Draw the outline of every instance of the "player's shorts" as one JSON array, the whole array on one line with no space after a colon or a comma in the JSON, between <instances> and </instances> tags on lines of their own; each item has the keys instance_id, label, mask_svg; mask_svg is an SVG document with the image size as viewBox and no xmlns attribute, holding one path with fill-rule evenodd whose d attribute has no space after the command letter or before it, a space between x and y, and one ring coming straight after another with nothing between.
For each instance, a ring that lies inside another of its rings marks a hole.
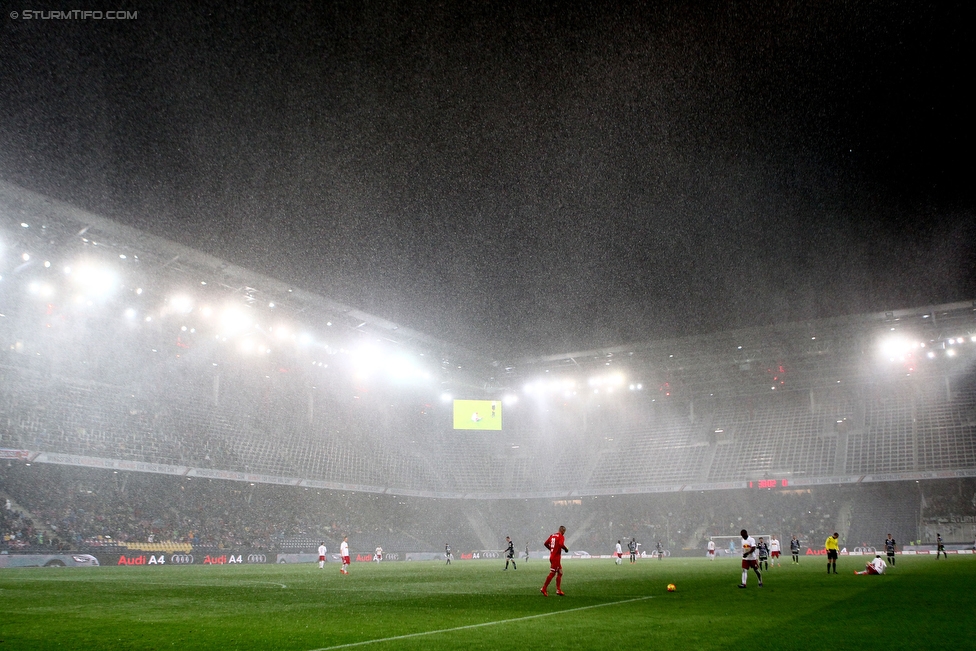
<instances>
[{"instance_id":1,"label":"player's shorts","mask_svg":"<svg viewBox=\"0 0 976 651\"><path fill-rule=\"evenodd\" d=\"M614 555L618 558L622 558L623 554L621 553L617 553Z\"/></svg>"},{"instance_id":2,"label":"player's shorts","mask_svg":"<svg viewBox=\"0 0 976 651\"><path fill-rule=\"evenodd\" d=\"M319 559L317 559L321 562L324 562L326 559L327 558L323 555L319 555Z\"/></svg>"},{"instance_id":3,"label":"player's shorts","mask_svg":"<svg viewBox=\"0 0 976 651\"><path fill-rule=\"evenodd\" d=\"M866 567L868 575L878 575L880 574L874 567L869 564L868 563L867 569Z\"/></svg>"},{"instance_id":4,"label":"player's shorts","mask_svg":"<svg viewBox=\"0 0 976 651\"><path fill-rule=\"evenodd\" d=\"M555 558L550 558L551 571L561 571L561 557Z\"/></svg>"},{"instance_id":5,"label":"player's shorts","mask_svg":"<svg viewBox=\"0 0 976 651\"><path fill-rule=\"evenodd\" d=\"M708 555L713 556L715 555L715 550L708 550L707 553Z\"/></svg>"},{"instance_id":6,"label":"player's shorts","mask_svg":"<svg viewBox=\"0 0 976 651\"><path fill-rule=\"evenodd\" d=\"M342 563L347 565L350 564L350 556L343 556L342 559Z\"/></svg>"},{"instance_id":7,"label":"player's shorts","mask_svg":"<svg viewBox=\"0 0 976 651\"><path fill-rule=\"evenodd\" d=\"M754 559L753 560L743 559L742 562L742 569L758 569L758 561Z\"/></svg>"},{"instance_id":8,"label":"player's shorts","mask_svg":"<svg viewBox=\"0 0 976 651\"><path fill-rule=\"evenodd\" d=\"M825 551L827 551L827 559L830 560L837 560L838 558L838 550L830 549Z\"/></svg>"},{"instance_id":9,"label":"player's shorts","mask_svg":"<svg viewBox=\"0 0 976 651\"><path fill-rule=\"evenodd\" d=\"M771 557L775 559L780 557L780 552L778 551L772 551L771 553Z\"/></svg>"}]
</instances>

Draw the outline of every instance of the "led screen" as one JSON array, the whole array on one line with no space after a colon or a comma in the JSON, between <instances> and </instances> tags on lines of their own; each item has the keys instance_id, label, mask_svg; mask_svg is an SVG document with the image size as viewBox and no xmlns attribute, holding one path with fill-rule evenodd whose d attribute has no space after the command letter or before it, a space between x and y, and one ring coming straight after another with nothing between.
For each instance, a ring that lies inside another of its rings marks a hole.
<instances>
[{"instance_id":1,"label":"led screen","mask_svg":"<svg viewBox=\"0 0 976 651\"><path fill-rule=\"evenodd\" d=\"M457 399L453 403L454 430L502 430L501 402L494 400L465 400Z\"/></svg>"}]
</instances>

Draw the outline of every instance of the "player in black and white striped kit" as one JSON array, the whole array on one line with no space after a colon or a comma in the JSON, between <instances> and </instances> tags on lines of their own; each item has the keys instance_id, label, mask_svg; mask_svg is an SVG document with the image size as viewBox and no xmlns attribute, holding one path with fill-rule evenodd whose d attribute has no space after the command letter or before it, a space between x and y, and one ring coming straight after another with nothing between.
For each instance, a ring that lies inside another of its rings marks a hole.
<instances>
[{"instance_id":1,"label":"player in black and white striped kit","mask_svg":"<svg viewBox=\"0 0 976 651\"><path fill-rule=\"evenodd\" d=\"M504 570L507 571L509 562L511 562L514 570L517 570L516 560L516 556L514 548L514 544L511 538L506 536L507 547L504 552L506 560L505 566Z\"/></svg>"},{"instance_id":2,"label":"player in black and white striped kit","mask_svg":"<svg viewBox=\"0 0 976 651\"><path fill-rule=\"evenodd\" d=\"M887 534L887 539L885 539L884 544L888 561L891 566L895 566L895 558L896 542L893 538L891 533Z\"/></svg>"},{"instance_id":3,"label":"player in black and white striped kit","mask_svg":"<svg viewBox=\"0 0 976 651\"><path fill-rule=\"evenodd\" d=\"M761 536L756 547L758 554L758 562L760 570L768 570L769 547Z\"/></svg>"},{"instance_id":4,"label":"player in black and white striped kit","mask_svg":"<svg viewBox=\"0 0 976 651\"><path fill-rule=\"evenodd\" d=\"M794 564L798 564L798 560L800 547L800 542L794 534L790 541L790 545L792 557L792 561Z\"/></svg>"}]
</instances>

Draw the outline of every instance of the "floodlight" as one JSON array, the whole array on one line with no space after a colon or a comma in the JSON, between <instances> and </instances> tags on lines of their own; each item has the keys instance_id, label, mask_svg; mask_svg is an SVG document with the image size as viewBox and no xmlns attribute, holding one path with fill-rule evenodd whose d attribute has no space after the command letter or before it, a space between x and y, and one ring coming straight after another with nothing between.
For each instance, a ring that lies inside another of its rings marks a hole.
<instances>
[{"instance_id":1,"label":"floodlight","mask_svg":"<svg viewBox=\"0 0 976 651\"><path fill-rule=\"evenodd\" d=\"M47 283L37 281L33 281L28 286L28 290L30 293L45 299L52 297L54 294L54 290L53 286Z\"/></svg>"},{"instance_id":2,"label":"floodlight","mask_svg":"<svg viewBox=\"0 0 976 651\"><path fill-rule=\"evenodd\" d=\"M88 298L105 298L114 291L118 283L118 275L110 268L89 263L84 263L76 267L67 269L72 281Z\"/></svg>"},{"instance_id":3,"label":"floodlight","mask_svg":"<svg viewBox=\"0 0 976 651\"><path fill-rule=\"evenodd\" d=\"M918 343L911 341L905 337L896 335L892 335L882 340L880 346L882 354L890 360L902 359L914 349L918 347Z\"/></svg>"},{"instance_id":4,"label":"floodlight","mask_svg":"<svg viewBox=\"0 0 976 651\"><path fill-rule=\"evenodd\" d=\"M452 401L453 397L451 393L447 392L443 392L440 397L441 401L447 403Z\"/></svg>"},{"instance_id":5,"label":"floodlight","mask_svg":"<svg viewBox=\"0 0 976 651\"><path fill-rule=\"evenodd\" d=\"M291 330L288 326L283 325L279 325L271 328L272 332L277 339L283 341L289 339L294 339L295 337Z\"/></svg>"},{"instance_id":6,"label":"floodlight","mask_svg":"<svg viewBox=\"0 0 976 651\"><path fill-rule=\"evenodd\" d=\"M363 379L367 377L380 366L383 361L381 351L376 347L372 345L366 344L353 351L350 352L351 360L356 377Z\"/></svg>"},{"instance_id":7,"label":"floodlight","mask_svg":"<svg viewBox=\"0 0 976 651\"><path fill-rule=\"evenodd\" d=\"M178 295L175 295L170 298L168 302L169 307L173 312L185 314L191 312L193 308L193 301L191 297L187 295L182 294Z\"/></svg>"},{"instance_id":8,"label":"floodlight","mask_svg":"<svg viewBox=\"0 0 976 651\"><path fill-rule=\"evenodd\" d=\"M507 394L502 398L502 402L504 406L509 406L513 405L518 402L518 396L514 394Z\"/></svg>"},{"instance_id":9,"label":"floodlight","mask_svg":"<svg viewBox=\"0 0 976 651\"><path fill-rule=\"evenodd\" d=\"M223 310L220 316L220 325L221 331L224 336L232 336L241 333L250 328L253 323L249 316L243 309L236 306L229 306Z\"/></svg>"}]
</instances>

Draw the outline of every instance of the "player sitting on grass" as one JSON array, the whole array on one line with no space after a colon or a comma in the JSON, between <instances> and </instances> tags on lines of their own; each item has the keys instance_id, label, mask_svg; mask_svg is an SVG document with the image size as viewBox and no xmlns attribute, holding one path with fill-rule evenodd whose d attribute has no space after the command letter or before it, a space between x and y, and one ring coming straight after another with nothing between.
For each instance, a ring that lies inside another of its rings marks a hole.
<instances>
[{"instance_id":1,"label":"player sitting on grass","mask_svg":"<svg viewBox=\"0 0 976 651\"><path fill-rule=\"evenodd\" d=\"M874 560L867 563L865 571L855 571L855 575L862 575L866 574L871 575L879 575L884 574L887 566L884 560L882 560L881 555L877 554Z\"/></svg>"}]
</instances>

